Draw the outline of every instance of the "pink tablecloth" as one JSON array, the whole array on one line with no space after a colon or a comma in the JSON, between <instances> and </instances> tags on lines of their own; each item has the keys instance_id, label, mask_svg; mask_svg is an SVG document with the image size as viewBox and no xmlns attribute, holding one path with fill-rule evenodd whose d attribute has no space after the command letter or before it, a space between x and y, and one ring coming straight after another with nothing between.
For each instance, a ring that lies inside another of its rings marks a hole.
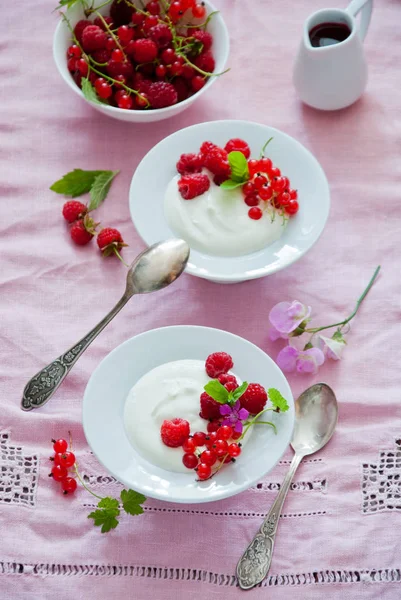
<instances>
[{"instance_id":1,"label":"pink tablecloth","mask_svg":"<svg viewBox=\"0 0 401 600\"><path fill-rule=\"evenodd\" d=\"M330 114L318 113L299 104L291 83L291 69L305 16L327 4L322 0L283 2L218 0L232 36L231 70L186 113L170 120L142 127L109 120L90 108L68 90L56 72L51 55L52 34L58 17L51 13L54 3L12 1L2 7L0 147L1 164L0 271L0 380L0 597L6 600L68 598L166 598L240 598L234 575L236 562L271 504L291 458L291 452L258 486L231 499L202 506L171 505L149 500L143 517L124 521L116 531L104 536L86 519L91 498L82 488L73 498L62 497L48 478L50 439L72 430L82 471L98 492L111 493L119 487L90 455L81 426L81 396L92 370L111 349L135 334L165 324L199 324L222 328L245 337L274 356L278 346L267 340L267 315L271 306L282 299L297 298L311 304L321 320L334 319L350 309L379 262L384 270L352 326L344 362L326 365L316 377L290 376L294 395L317 380L327 381L336 391L340 404L340 420L334 439L325 451L301 465L282 517L270 578L249 597L309 600L331 598L396 600L400 595L401 442L399 377L400 261L400 97L399 84L401 3L394 0L377 2L366 44L371 80L364 98L350 109ZM172 289L132 301L82 358L49 405L31 414L20 412L20 395L27 380L41 367L73 343L105 314L120 295L126 269L116 260L102 260L94 247L79 249L71 244L60 214L62 199L47 189L54 180L74 167L122 169L99 216L103 223L119 227L130 246L124 253L131 260L143 247L130 220L127 201L130 178L140 159L159 140L180 128L201 121L227 118L251 119L275 126L298 138L317 156L330 179L333 207L325 233L313 250L295 266L268 278L228 288L184 275Z\"/></svg>"}]
</instances>

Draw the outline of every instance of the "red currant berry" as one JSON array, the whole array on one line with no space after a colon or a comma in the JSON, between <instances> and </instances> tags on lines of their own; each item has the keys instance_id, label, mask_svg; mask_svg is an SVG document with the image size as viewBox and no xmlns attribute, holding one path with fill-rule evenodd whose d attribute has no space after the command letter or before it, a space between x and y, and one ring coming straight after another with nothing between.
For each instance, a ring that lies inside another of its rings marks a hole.
<instances>
[{"instance_id":1,"label":"red currant berry","mask_svg":"<svg viewBox=\"0 0 401 600\"><path fill-rule=\"evenodd\" d=\"M223 463L230 463L232 461L232 457L229 455L224 457L219 458L220 462Z\"/></svg>"},{"instance_id":2,"label":"red currant berry","mask_svg":"<svg viewBox=\"0 0 401 600\"><path fill-rule=\"evenodd\" d=\"M281 173L280 169L276 167L273 166L268 172L268 175L270 179L273 179L275 177L280 177Z\"/></svg>"},{"instance_id":3,"label":"red currant berry","mask_svg":"<svg viewBox=\"0 0 401 600\"><path fill-rule=\"evenodd\" d=\"M194 453L194 452L196 449L196 445L193 440L194 439L190 437L183 443L182 447L185 453Z\"/></svg>"},{"instance_id":4,"label":"red currant berry","mask_svg":"<svg viewBox=\"0 0 401 600\"><path fill-rule=\"evenodd\" d=\"M133 39L134 35L134 30L130 27L126 25L123 25L118 28L117 33L118 36L122 44L127 44Z\"/></svg>"},{"instance_id":5,"label":"red currant berry","mask_svg":"<svg viewBox=\"0 0 401 600\"><path fill-rule=\"evenodd\" d=\"M282 179L284 180L285 184L284 190L287 191L290 189L290 181L287 177L283 176Z\"/></svg>"},{"instance_id":6,"label":"red currant berry","mask_svg":"<svg viewBox=\"0 0 401 600\"><path fill-rule=\"evenodd\" d=\"M252 159L248 161L248 167L251 179L259 170L259 161L255 159Z\"/></svg>"},{"instance_id":7,"label":"red currant berry","mask_svg":"<svg viewBox=\"0 0 401 600\"><path fill-rule=\"evenodd\" d=\"M54 452L58 453L62 453L66 451L68 447L68 442L64 439L60 439L56 440L52 439L53 447Z\"/></svg>"},{"instance_id":8,"label":"red currant berry","mask_svg":"<svg viewBox=\"0 0 401 600\"><path fill-rule=\"evenodd\" d=\"M76 61L76 67L79 72L82 76L82 77L86 77L88 74L89 68L87 62L82 58L81 58Z\"/></svg>"},{"instance_id":9,"label":"red currant berry","mask_svg":"<svg viewBox=\"0 0 401 600\"><path fill-rule=\"evenodd\" d=\"M113 50L111 55L111 59L116 62L123 62L124 60L124 54L121 50L117 48L118 49Z\"/></svg>"},{"instance_id":10,"label":"red currant berry","mask_svg":"<svg viewBox=\"0 0 401 600\"><path fill-rule=\"evenodd\" d=\"M207 465L212 466L216 463L217 459L217 453L211 450L206 450L201 453L200 458L201 463L203 463Z\"/></svg>"},{"instance_id":11,"label":"red currant berry","mask_svg":"<svg viewBox=\"0 0 401 600\"><path fill-rule=\"evenodd\" d=\"M217 435L218 439L223 440L227 440L231 438L233 433L233 428L227 425L223 425L219 430Z\"/></svg>"},{"instance_id":12,"label":"red currant berry","mask_svg":"<svg viewBox=\"0 0 401 600\"><path fill-rule=\"evenodd\" d=\"M70 58L74 57L76 58L80 58L82 54L81 50L78 45L74 44L69 47L67 51L67 57Z\"/></svg>"},{"instance_id":13,"label":"red currant berry","mask_svg":"<svg viewBox=\"0 0 401 600\"><path fill-rule=\"evenodd\" d=\"M192 437L193 443L194 441L195 446L200 447L205 445L206 439L206 434L203 432L195 432Z\"/></svg>"},{"instance_id":14,"label":"red currant berry","mask_svg":"<svg viewBox=\"0 0 401 600\"><path fill-rule=\"evenodd\" d=\"M173 76L178 76L182 74L182 66L181 62L177 60L178 61L173 62L169 69L170 75Z\"/></svg>"},{"instance_id":15,"label":"red currant berry","mask_svg":"<svg viewBox=\"0 0 401 600\"><path fill-rule=\"evenodd\" d=\"M227 441L223 439L217 439L214 445L214 450L217 456L220 458L227 454L228 446Z\"/></svg>"},{"instance_id":16,"label":"red currant berry","mask_svg":"<svg viewBox=\"0 0 401 600\"><path fill-rule=\"evenodd\" d=\"M145 18L145 16L138 12L133 12L131 18L132 23L137 26L141 26Z\"/></svg>"},{"instance_id":17,"label":"red currant berry","mask_svg":"<svg viewBox=\"0 0 401 600\"><path fill-rule=\"evenodd\" d=\"M258 173L254 179L253 182L255 189L259 191L263 185L267 183L268 182L267 177L259 173Z\"/></svg>"},{"instance_id":18,"label":"red currant berry","mask_svg":"<svg viewBox=\"0 0 401 600\"><path fill-rule=\"evenodd\" d=\"M191 86L194 91L197 92L204 87L205 83L206 83L205 78L202 77L198 75L196 75L191 81Z\"/></svg>"},{"instance_id":19,"label":"red currant berry","mask_svg":"<svg viewBox=\"0 0 401 600\"><path fill-rule=\"evenodd\" d=\"M200 463L197 468L197 474L199 478L199 479L203 480L208 479L211 475L211 467L208 465L204 463Z\"/></svg>"},{"instance_id":20,"label":"red currant berry","mask_svg":"<svg viewBox=\"0 0 401 600\"><path fill-rule=\"evenodd\" d=\"M288 192L284 192L280 194L279 194L276 199L276 203L279 203L277 204L284 207L288 206L289 203L291 199L290 195Z\"/></svg>"},{"instance_id":21,"label":"red currant berry","mask_svg":"<svg viewBox=\"0 0 401 600\"><path fill-rule=\"evenodd\" d=\"M149 30L157 25L158 25L159 20L157 16L153 15L150 16L145 18L145 20L143 24L143 28L145 33L149 32Z\"/></svg>"},{"instance_id":22,"label":"red currant berry","mask_svg":"<svg viewBox=\"0 0 401 600\"><path fill-rule=\"evenodd\" d=\"M228 446L228 454L233 458L234 458L238 457L241 453L241 448L238 444L234 443L233 443Z\"/></svg>"},{"instance_id":23,"label":"red currant berry","mask_svg":"<svg viewBox=\"0 0 401 600\"><path fill-rule=\"evenodd\" d=\"M207 428L208 433L217 432L220 427L220 423L217 421L213 421L208 423Z\"/></svg>"},{"instance_id":24,"label":"red currant berry","mask_svg":"<svg viewBox=\"0 0 401 600\"><path fill-rule=\"evenodd\" d=\"M242 434L243 433L239 432L234 431L232 435L232 439L234 440L238 440L241 436Z\"/></svg>"},{"instance_id":25,"label":"red currant berry","mask_svg":"<svg viewBox=\"0 0 401 600\"><path fill-rule=\"evenodd\" d=\"M172 48L167 48L161 53L161 58L164 64L169 65L171 65L177 58L177 56L175 52Z\"/></svg>"},{"instance_id":26,"label":"red currant berry","mask_svg":"<svg viewBox=\"0 0 401 600\"><path fill-rule=\"evenodd\" d=\"M63 466L57 464L52 468L50 476L52 476L55 481L61 481L65 478L66 478L68 474L68 470Z\"/></svg>"},{"instance_id":27,"label":"red currant berry","mask_svg":"<svg viewBox=\"0 0 401 600\"><path fill-rule=\"evenodd\" d=\"M177 0L171 3L169 10L169 15L171 19L175 22L179 20L182 17L183 13L181 2Z\"/></svg>"},{"instance_id":28,"label":"red currant berry","mask_svg":"<svg viewBox=\"0 0 401 600\"><path fill-rule=\"evenodd\" d=\"M126 79L124 75L120 74L115 76L115 80L120 83L116 83L115 86L116 89L124 89L122 85L120 84L124 84L126 83Z\"/></svg>"},{"instance_id":29,"label":"red currant berry","mask_svg":"<svg viewBox=\"0 0 401 600\"><path fill-rule=\"evenodd\" d=\"M97 77L97 78L94 83L94 85L96 89L102 85L103 83L107 83L106 79L102 77Z\"/></svg>"},{"instance_id":30,"label":"red currant berry","mask_svg":"<svg viewBox=\"0 0 401 600\"><path fill-rule=\"evenodd\" d=\"M285 208L286 212L290 215L294 215L298 212L299 208L299 204L297 200L293 199L291 199L288 204Z\"/></svg>"},{"instance_id":31,"label":"red currant berry","mask_svg":"<svg viewBox=\"0 0 401 600\"><path fill-rule=\"evenodd\" d=\"M192 80L193 78L196 74L195 70L188 64L184 64L182 67L182 75L185 79Z\"/></svg>"},{"instance_id":32,"label":"red currant berry","mask_svg":"<svg viewBox=\"0 0 401 600\"><path fill-rule=\"evenodd\" d=\"M111 37L108 37L106 43L106 49L110 51L114 50L116 48L116 44L115 40Z\"/></svg>"},{"instance_id":33,"label":"red currant berry","mask_svg":"<svg viewBox=\"0 0 401 600\"><path fill-rule=\"evenodd\" d=\"M140 109L146 108L149 104L147 96L143 93L142 94L135 97L135 106Z\"/></svg>"},{"instance_id":34,"label":"red currant berry","mask_svg":"<svg viewBox=\"0 0 401 600\"><path fill-rule=\"evenodd\" d=\"M155 1L151 1L146 4L146 11L153 15L159 15L161 11L160 7L159 2Z\"/></svg>"},{"instance_id":35,"label":"red currant berry","mask_svg":"<svg viewBox=\"0 0 401 600\"><path fill-rule=\"evenodd\" d=\"M73 466L75 462L75 455L71 452L67 451L65 452L56 454L55 459L55 463L67 468L69 468Z\"/></svg>"},{"instance_id":36,"label":"red currant berry","mask_svg":"<svg viewBox=\"0 0 401 600\"><path fill-rule=\"evenodd\" d=\"M259 191L259 195L262 200L266 201L271 199L273 195L273 193L272 189L268 184L264 184L260 189Z\"/></svg>"},{"instance_id":37,"label":"red currant berry","mask_svg":"<svg viewBox=\"0 0 401 600\"><path fill-rule=\"evenodd\" d=\"M155 72L156 76L160 78L164 78L165 77L167 73L167 69L165 65L161 64L156 67Z\"/></svg>"},{"instance_id":38,"label":"red currant berry","mask_svg":"<svg viewBox=\"0 0 401 600\"><path fill-rule=\"evenodd\" d=\"M208 449L212 449L215 442L216 442L217 438L217 432L215 431L206 436L209 438L205 440L205 444Z\"/></svg>"},{"instance_id":39,"label":"red currant berry","mask_svg":"<svg viewBox=\"0 0 401 600\"><path fill-rule=\"evenodd\" d=\"M182 461L185 467L189 469L194 469L196 468L198 464L198 460L197 456L193 453L185 453L183 456Z\"/></svg>"},{"instance_id":40,"label":"red currant berry","mask_svg":"<svg viewBox=\"0 0 401 600\"><path fill-rule=\"evenodd\" d=\"M248 181L242 186L242 190L245 196L252 194L255 190L255 188L254 184L250 181Z\"/></svg>"},{"instance_id":41,"label":"red currant berry","mask_svg":"<svg viewBox=\"0 0 401 600\"><path fill-rule=\"evenodd\" d=\"M251 194L245 197L244 201L246 205L250 207L254 207L258 206L259 202L259 199L256 193L255 194Z\"/></svg>"},{"instance_id":42,"label":"red currant berry","mask_svg":"<svg viewBox=\"0 0 401 600\"><path fill-rule=\"evenodd\" d=\"M297 190L291 189L293 190L289 190L290 198L295 200L299 197L298 196Z\"/></svg>"},{"instance_id":43,"label":"red currant berry","mask_svg":"<svg viewBox=\"0 0 401 600\"><path fill-rule=\"evenodd\" d=\"M106 81L99 86L96 87L97 94L98 94L100 98L105 99L109 98L111 97L113 92L112 89L111 85L109 85Z\"/></svg>"},{"instance_id":44,"label":"red currant berry","mask_svg":"<svg viewBox=\"0 0 401 600\"><path fill-rule=\"evenodd\" d=\"M69 58L67 62L67 66L68 70L72 73L76 70L76 65L77 59L73 57L74 58Z\"/></svg>"},{"instance_id":45,"label":"red currant berry","mask_svg":"<svg viewBox=\"0 0 401 600\"><path fill-rule=\"evenodd\" d=\"M248 214L249 217L254 220L258 220L262 218L263 214L261 209L258 207L253 207L249 209Z\"/></svg>"},{"instance_id":46,"label":"red currant berry","mask_svg":"<svg viewBox=\"0 0 401 600\"><path fill-rule=\"evenodd\" d=\"M284 191L285 187L285 183L284 178L280 177L274 177L271 181L270 185L271 185L272 190L278 193Z\"/></svg>"},{"instance_id":47,"label":"red currant berry","mask_svg":"<svg viewBox=\"0 0 401 600\"><path fill-rule=\"evenodd\" d=\"M259 168L261 172L265 173L269 173L269 172L273 165L272 166L272 162L269 158L263 157L265 158L260 159L259 164Z\"/></svg>"},{"instance_id":48,"label":"red currant berry","mask_svg":"<svg viewBox=\"0 0 401 600\"><path fill-rule=\"evenodd\" d=\"M131 109L133 105L133 101L131 96L126 93L124 93L119 96L118 101L117 103L119 108L129 110L127 109Z\"/></svg>"},{"instance_id":49,"label":"red currant berry","mask_svg":"<svg viewBox=\"0 0 401 600\"><path fill-rule=\"evenodd\" d=\"M192 13L194 18L198 18L201 19L205 17L206 13L206 9L203 2L199 4L196 4L192 9Z\"/></svg>"},{"instance_id":50,"label":"red currant berry","mask_svg":"<svg viewBox=\"0 0 401 600\"><path fill-rule=\"evenodd\" d=\"M74 493L77 488L77 484L76 480L70 477L66 477L68 478L63 479L61 483L61 487L65 495Z\"/></svg>"}]
</instances>

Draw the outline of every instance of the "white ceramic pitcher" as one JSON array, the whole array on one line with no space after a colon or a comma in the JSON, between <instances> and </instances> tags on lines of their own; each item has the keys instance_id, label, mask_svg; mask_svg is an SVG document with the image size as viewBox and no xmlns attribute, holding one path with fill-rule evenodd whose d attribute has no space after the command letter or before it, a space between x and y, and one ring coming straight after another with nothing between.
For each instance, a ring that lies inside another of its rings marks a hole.
<instances>
[{"instance_id":1,"label":"white ceramic pitcher","mask_svg":"<svg viewBox=\"0 0 401 600\"><path fill-rule=\"evenodd\" d=\"M373 0L353 0L345 10L339 9L326 9L320 10L311 15L305 22L303 36L294 67L293 81L300 97L303 102L315 108L323 110L335 110L347 107L352 104L362 95L367 83L367 65L364 55L363 42L369 26L373 4ZM330 45L319 47L312 47L309 33L313 28L322 23L339 23L347 25L351 34L343 41ZM360 13L359 25L355 18Z\"/></svg>"}]
</instances>

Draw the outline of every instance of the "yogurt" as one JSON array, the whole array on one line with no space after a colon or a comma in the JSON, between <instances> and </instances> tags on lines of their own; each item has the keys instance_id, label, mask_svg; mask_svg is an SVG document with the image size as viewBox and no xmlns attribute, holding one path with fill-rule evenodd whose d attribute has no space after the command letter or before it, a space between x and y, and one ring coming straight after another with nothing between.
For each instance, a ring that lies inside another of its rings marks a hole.
<instances>
[{"instance_id":1,"label":"yogurt","mask_svg":"<svg viewBox=\"0 0 401 600\"><path fill-rule=\"evenodd\" d=\"M184 200L179 193L177 184L180 176L176 176L168 185L164 202L164 207L166 219L171 229L178 237L182 238L194 249L211 255L228 257L241 256L264 249L281 237L286 227L281 216L270 206L264 210L262 218L258 220L251 219L248 215L249 207L245 204L243 194L240 187L234 190L225 190L211 182L209 190L200 196L191 200Z\"/></svg>"},{"instance_id":2,"label":"yogurt","mask_svg":"<svg viewBox=\"0 0 401 600\"><path fill-rule=\"evenodd\" d=\"M211 380L206 373L204 360L180 360L161 365L145 374L134 386L129 393L126 402L124 412L124 422L127 435L131 444L142 456L155 465L167 470L186 474L191 473L182 463L183 452L182 448L170 448L163 444L160 434L160 429L164 420L178 417L189 421L191 433L198 431L206 431L207 421L199 416L200 406L200 396L205 385Z\"/></svg>"}]
</instances>

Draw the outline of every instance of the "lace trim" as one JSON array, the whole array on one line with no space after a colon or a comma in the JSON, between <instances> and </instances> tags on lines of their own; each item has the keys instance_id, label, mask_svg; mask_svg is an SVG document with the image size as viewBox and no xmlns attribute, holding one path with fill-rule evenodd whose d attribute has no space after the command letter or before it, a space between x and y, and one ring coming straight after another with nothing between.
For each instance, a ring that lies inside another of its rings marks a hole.
<instances>
[{"instance_id":1,"label":"lace trim","mask_svg":"<svg viewBox=\"0 0 401 600\"><path fill-rule=\"evenodd\" d=\"M36 492L38 481L38 457L35 455L24 455L22 447L10 445L9 440L9 433L2 431L0 434L0 504L16 504L28 507L34 507L36 503Z\"/></svg>"},{"instance_id":2,"label":"lace trim","mask_svg":"<svg viewBox=\"0 0 401 600\"><path fill-rule=\"evenodd\" d=\"M362 513L369 514L380 512L394 511L401 512L401 439L395 441L394 449L380 452L378 462L370 464L366 463L362 464Z\"/></svg>"},{"instance_id":3,"label":"lace trim","mask_svg":"<svg viewBox=\"0 0 401 600\"><path fill-rule=\"evenodd\" d=\"M12 562L0 562L0 574L17 574L24 575L28 574L44 576L80 576L84 575L113 577L120 576L172 580L197 581L222 586L238 586L235 575L221 574L199 569L158 567L129 565L71 565L49 564L27 564ZM348 583L388 583L401 581L401 569L391 569L363 570L329 570L298 574L271 575L259 585L263 587L288 586L297 586L315 584Z\"/></svg>"},{"instance_id":4,"label":"lace trim","mask_svg":"<svg viewBox=\"0 0 401 600\"><path fill-rule=\"evenodd\" d=\"M296 491L320 491L322 494L327 492L327 479L318 479L313 481L299 482L295 482L291 484L291 490ZM281 484L274 482L266 482L264 483L259 483L251 489L258 491L275 491L275 492L280 490Z\"/></svg>"}]
</instances>

